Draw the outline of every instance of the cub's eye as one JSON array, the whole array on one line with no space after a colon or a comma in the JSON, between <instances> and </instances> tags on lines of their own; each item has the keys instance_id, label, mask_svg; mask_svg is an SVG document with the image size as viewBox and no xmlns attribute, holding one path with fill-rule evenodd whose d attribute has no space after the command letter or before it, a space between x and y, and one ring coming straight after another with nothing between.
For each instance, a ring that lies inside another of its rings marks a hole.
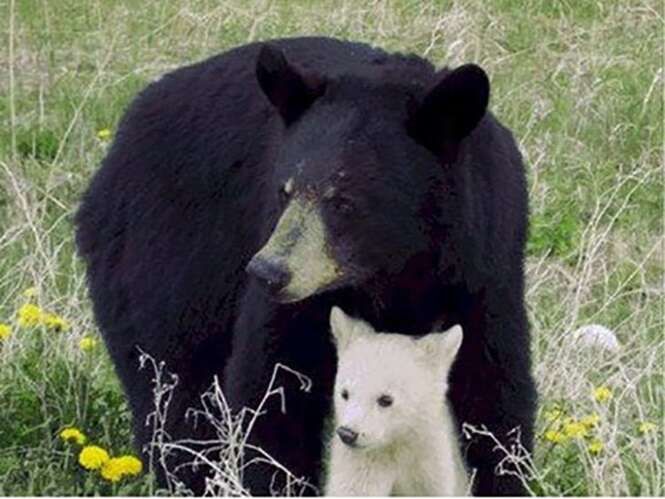
<instances>
[{"instance_id":1,"label":"cub's eye","mask_svg":"<svg viewBox=\"0 0 665 499\"><path fill-rule=\"evenodd\" d=\"M349 396L349 393L347 389L343 389L340 394L343 400L348 400Z\"/></svg>"},{"instance_id":2,"label":"cub's eye","mask_svg":"<svg viewBox=\"0 0 665 499\"><path fill-rule=\"evenodd\" d=\"M377 400L378 405L381 407L388 407L392 405L393 403L393 397L389 395L385 394L382 394Z\"/></svg>"}]
</instances>

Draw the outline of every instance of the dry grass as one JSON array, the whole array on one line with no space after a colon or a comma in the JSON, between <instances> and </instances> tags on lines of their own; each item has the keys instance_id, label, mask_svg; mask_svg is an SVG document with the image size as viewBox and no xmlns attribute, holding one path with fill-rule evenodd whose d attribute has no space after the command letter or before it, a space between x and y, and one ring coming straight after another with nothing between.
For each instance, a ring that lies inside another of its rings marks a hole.
<instances>
[{"instance_id":1,"label":"dry grass","mask_svg":"<svg viewBox=\"0 0 665 499\"><path fill-rule=\"evenodd\" d=\"M212 497L235 496L251 496L243 484L243 475L254 466L268 464L274 471L274 482L286 485L273 487L272 495L283 496L299 496L319 491L303 477L295 476L275 458L262 449L251 444L249 438L258 419L271 417L266 408L269 399L278 397L282 413L286 413L288 409L287 395L284 386L277 384L277 378L280 373L290 374L299 381L301 391L309 392L313 384L308 377L281 364L276 364L264 395L256 408L247 408L236 415L232 412L222 391L220 381L215 377L210 388L202 395L200 406L189 410L186 416L188 422L193 425L205 425L214 429L216 437L214 441L205 441L188 439L174 441L165 430L171 398L178 385L177 377L169 373L164 363L160 363L144 352L141 356L141 368L148 366L148 373L152 378L156 410L148 416L147 423L153 427L153 440L150 446L150 469L163 469L166 481L166 492L172 495L189 495L191 492L176 474L184 468L192 469L206 477L203 495ZM183 458L179 465L172 467L168 460L174 457Z\"/></svg>"}]
</instances>

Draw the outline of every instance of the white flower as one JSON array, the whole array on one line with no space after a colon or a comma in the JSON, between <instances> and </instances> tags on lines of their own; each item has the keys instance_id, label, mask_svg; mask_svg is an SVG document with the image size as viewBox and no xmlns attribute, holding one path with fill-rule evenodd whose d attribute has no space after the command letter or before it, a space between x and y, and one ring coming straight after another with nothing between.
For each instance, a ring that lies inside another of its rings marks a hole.
<instances>
[{"instance_id":1,"label":"white flower","mask_svg":"<svg viewBox=\"0 0 665 499\"><path fill-rule=\"evenodd\" d=\"M581 327L572 333L575 343L587 347L593 347L612 352L618 351L620 347L616 334L611 330L604 326L597 324L592 324Z\"/></svg>"}]
</instances>

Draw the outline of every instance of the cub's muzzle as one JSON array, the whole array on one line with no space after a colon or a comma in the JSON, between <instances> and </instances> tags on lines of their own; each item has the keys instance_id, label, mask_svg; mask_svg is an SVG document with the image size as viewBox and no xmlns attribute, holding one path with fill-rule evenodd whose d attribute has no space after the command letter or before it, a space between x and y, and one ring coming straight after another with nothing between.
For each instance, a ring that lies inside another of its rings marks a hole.
<instances>
[{"instance_id":1,"label":"cub's muzzle","mask_svg":"<svg viewBox=\"0 0 665 499\"><path fill-rule=\"evenodd\" d=\"M358 438L358 433L350 428L342 426L342 427L337 428L337 434L342 442L347 445L351 447L355 446Z\"/></svg>"}]
</instances>

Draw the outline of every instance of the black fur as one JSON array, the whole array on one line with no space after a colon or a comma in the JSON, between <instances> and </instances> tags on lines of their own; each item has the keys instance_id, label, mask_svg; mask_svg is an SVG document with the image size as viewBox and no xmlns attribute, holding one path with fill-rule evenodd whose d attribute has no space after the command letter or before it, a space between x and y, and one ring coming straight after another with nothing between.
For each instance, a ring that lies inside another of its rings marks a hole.
<instances>
[{"instance_id":1,"label":"black fur","mask_svg":"<svg viewBox=\"0 0 665 499\"><path fill-rule=\"evenodd\" d=\"M424 335L443 319L443 328L460 322L466 335L450 379L450 398L457 421L488 426L501 440L514 426L521 426L523 443L531 449L536 395L530 371L529 336L524 304L523 253L527 222L527 204L523 163L511 134L485 108L490 90L485 74L475 66L436 72L429 62L414 56L391 55L365 45L323 38L296 38L243 46L164 76L141 93L125 115L109 153L86 194L77 216L79 249L86 262L96 318L130 402L138 445L150 441L150 428L143 423L153 404L148 374L137 372L138 346L166 363L180 378L167 429L174 438L212 436L182 421L185 408L197 405L200 394L218 374L233 407L255 406L263 395L276 361L291 367L314 379L312 393L298 392L296 382L285 378L287 414L281 414L276 403L255 428L253 440L297 474L317 483L321 464L323 421L329 412L336 360L327 322L332 304L368 321L378 330ZM296 188L319 200L331 250L345 270L345 278L332 289L294 304L278 304L244 268L269 237L286 202L280 194L284 181L294 176ZM462 443L469 466L478 468L476 494L516 494L524 492L517 479L495 476L494 469L502 455L488 442ZM267 493L272 473L258 466L247 470L245 478L253 493ZM203 478L194 473L183 477L200 492ZM334 195L323 195L333 185Z\"/></svg>"}]
</instances>

